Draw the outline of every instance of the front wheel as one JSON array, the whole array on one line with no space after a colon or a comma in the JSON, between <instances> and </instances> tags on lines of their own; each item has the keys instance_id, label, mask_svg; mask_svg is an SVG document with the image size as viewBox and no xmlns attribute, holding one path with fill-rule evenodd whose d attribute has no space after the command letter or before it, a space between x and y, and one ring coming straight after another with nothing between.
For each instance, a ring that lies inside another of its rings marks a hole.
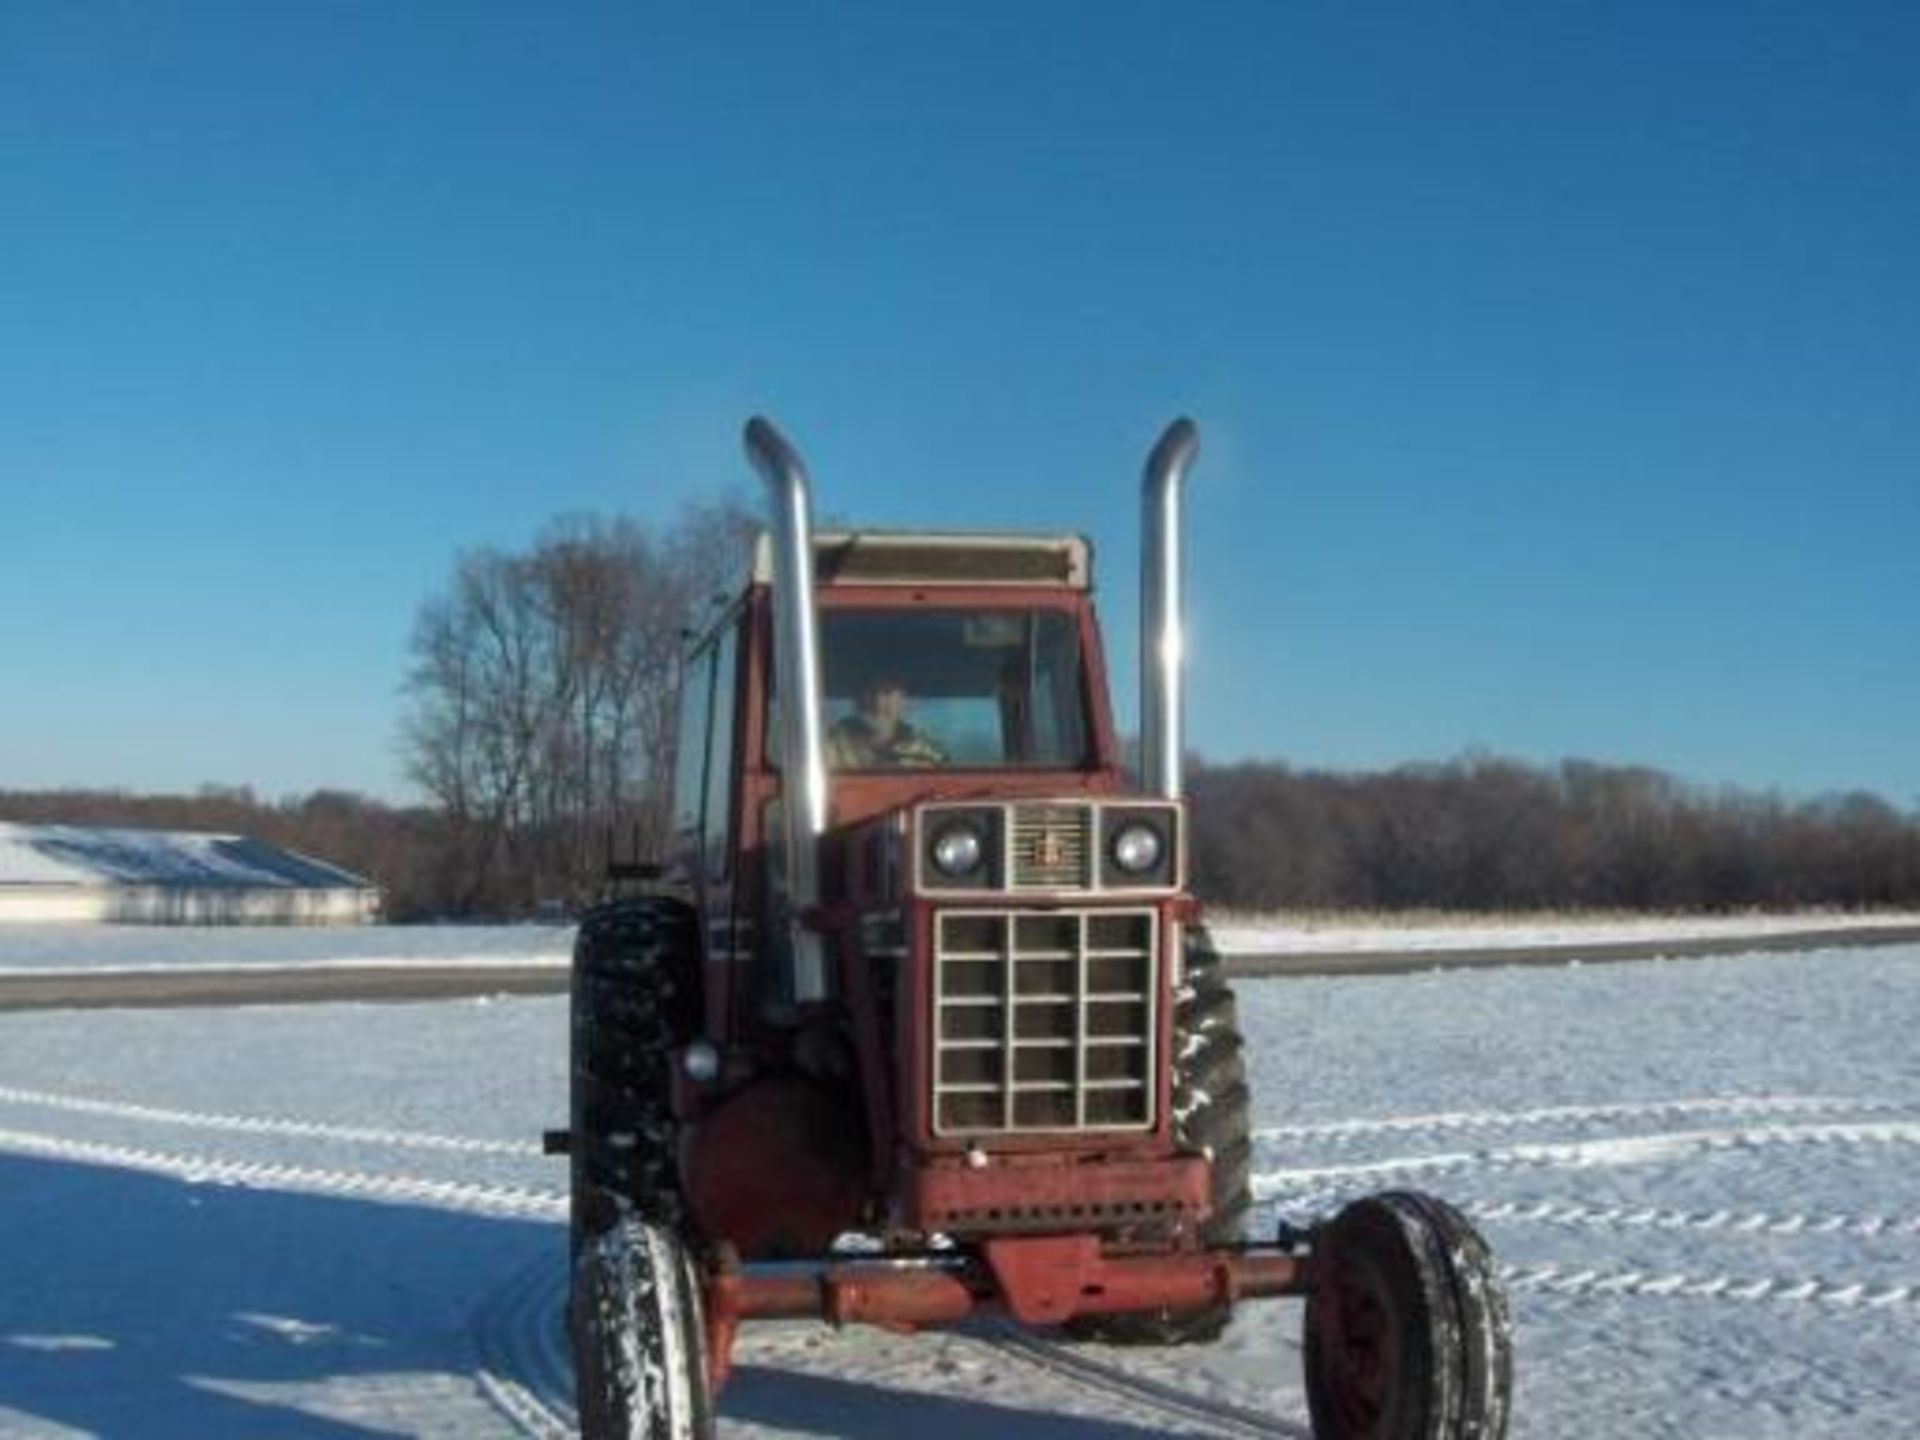
<instances>
[{"instance_id":1,"label":"front wheel","mask_svg":"<svg viewBox=\"0 0 1920 1440\"><path fill-rule=\"evenodd\" d=\"M1485 1243L1464 1216L1443 1201L1413 1192L1390 1192L1354 1201L1318 1231L1313 1248L1317 1276L1307 1301L1302 1345L1307 1395L1315 1436L1323 1440L1502 1440L1506 1433L1511 1391L1510 1324L1497 1273Z\"/></svg>"},{"instance_id":2,"label":"front wheel","mask_svg":"<svg viewBox=\"0 0 1920 1440\"><path fill-rule=\"evenodd\" d=\"M576 1260L569 1314L581 1435L587 1440L712 1440L714 1423L699 1279L685 1247L672 1231L629 1213L583 1246Z\"/></svg>"}]
</instances>

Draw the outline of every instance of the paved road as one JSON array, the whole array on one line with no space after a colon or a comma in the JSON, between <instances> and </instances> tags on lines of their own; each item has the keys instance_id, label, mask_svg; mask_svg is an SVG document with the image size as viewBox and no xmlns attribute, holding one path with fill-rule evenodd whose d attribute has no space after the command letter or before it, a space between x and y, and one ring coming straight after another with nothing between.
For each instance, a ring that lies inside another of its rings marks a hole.
<instances>
[{"instance_id":1,"label":"paved road","mask_svg":"<svg viewBox=\"0 0 1920 1440\"><path fill-rule=\"evenodd\" d=\"M1225 957L1228 974L1239 977L1310 976L1410 973L1440 969L1617 962L1663 958L1688 958L1759 952L1788 952L1920 943L1920 925L1861 928L1812 929L1786 934L1641 940L1565 942L1535 946L1260 954L1239 951Z\"/></svg>"},{"instance_id":2,"label":"paved road","mask_svg":"<svg viewBox=\"0 0 1920 1440\"><path fill-rule=\"evenodd\" d=\"M0 1010L62 1008L219 1006L337 1001L414 1001L502 994L525 995L565 993L569 974L563 965L479 966L424 962L401 969L393 966L259 967L222 971L58 972L0 975ZM1225 958L1228 974L1238 977L1381 975L1459 968L1590 963L1920 943L1920 925L1870 928L1836 928L1757 936L1559 943L1539 946L1289 953L1231 953Z\"/></svg>"},{"instance_id":3,"label":"paved road","mask_svg":"<svg viewBox=\"0 0 1920 1440\"><path fill-rule=\"evenodd\" d=\"M59 972L0 975L0 1010L62 1008L223 1006L331 1001L410 1001L506 994L544 994L565 992L569 975L565 966L463 966L455 964L423 963L402 969L393 966L255 967L215 971L157 970L134 972Z\"/></svg>"}]
</instances>

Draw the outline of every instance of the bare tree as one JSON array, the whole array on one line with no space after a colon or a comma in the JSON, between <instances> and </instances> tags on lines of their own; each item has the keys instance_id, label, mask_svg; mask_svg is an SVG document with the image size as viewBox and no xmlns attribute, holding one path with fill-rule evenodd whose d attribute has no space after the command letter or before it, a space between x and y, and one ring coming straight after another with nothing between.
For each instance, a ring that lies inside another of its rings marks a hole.
<instances>
[{"instance_id":1,"label":"bare tree","mask_svg":"<svg viewBox=\"0 0 1920 1440\"><path fill-rule=\"evenodd\" d=\"M688 627L704 613L715 590L737 575L754 523L739 501L688 510L662 537L630 520L580 516L557 521L524 553L478 550L459 559L450 591L424 602L415 626L402 745L411 777L446 815L467 883L458 909L520 910L542 901L579 902L596 886L607 832L636 827L646 842L659 840L666 813L680 653Z\"/></svg>"}]
</instances>

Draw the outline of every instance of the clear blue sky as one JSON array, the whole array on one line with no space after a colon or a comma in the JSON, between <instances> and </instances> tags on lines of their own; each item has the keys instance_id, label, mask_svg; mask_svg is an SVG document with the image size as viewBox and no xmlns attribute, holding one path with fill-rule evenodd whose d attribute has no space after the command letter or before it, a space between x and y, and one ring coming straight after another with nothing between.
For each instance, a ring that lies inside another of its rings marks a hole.
<instances>
[{"instance_id":1,"label":"clear blue sky","mask_svg":"<svg viewBox=\"0 0 1920 1440\"><path fill-rule=\"evenodd\" d=\"M9 0L0 5L0 786L252 784L271 796L325 785L404 795L395 746L409 626L462 547L523 544L559 512L624 510L665 521L684 499L747 484L737 427L763 409L802 443L829 511L878 522L1088 529L1101 547L1111 648L1131 656L1138 464L1165 419L1190 411L1206 435L1192 496L1193 740L1205 753L1353 769L1488 749L1541 761L1577 754L1798 794L1855 786L1920 803L1920 6L1847 4L699 6L360 3L155 5Z\"/></svg>"}]
</instances>

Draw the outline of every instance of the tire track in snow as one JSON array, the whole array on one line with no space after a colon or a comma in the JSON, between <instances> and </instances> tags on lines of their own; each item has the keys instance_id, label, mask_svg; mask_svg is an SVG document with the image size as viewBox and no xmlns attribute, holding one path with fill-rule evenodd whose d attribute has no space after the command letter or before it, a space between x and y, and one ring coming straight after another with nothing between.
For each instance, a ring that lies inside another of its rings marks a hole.
<instances>
[{"instance_id":1,"label":"tire track in snow","mask_svg":"<svg viewBox=\"0 0 1920 1440\"><path fill-rule=\"evenodd\" d=\"M1510 1293L1540 1292L1552 1296L1708 1299L1747 1303L1765 1302L1799 1304L1854 1311L1880 1310L1920 1319L1920 1284L1874 1285L1867 1282L1779 1277L1742 1278L1723 1274L1698 1275L1681 1272L1606 1269L1549 1264L1529 1267L1503 1267L1500 1279Z\"/></svg>"},{"instance_id":2,"label":"tire track in snow","mask_svg":"<svg viewBox=\"0 0 1920 1440\"><path fill-rule=\"evenodd\" d=\"M1280 1199L1305 1188L1318 1195L1381 1180L1465 1171L1528 1168L1581 1168L1658 1163L1716 1152L1732 1152L1778 1146L1855 1146L1920 1144L1920 1121L1845 1122L1676 1131L1565 1142L1526 1143L1492 1149L1390 1157L1374 1161L1262 1171L1251 1177L1255 1199Z\"/></svg>"},{"instance_id":3,"label":"tire track in snow","mask_svg":"<svg viewBox=\"0 0 1920 1440\"><path fill-rule=\"evenodd\" d=\"M565 1268L551 1257L542 1257L519 1272L475 1310L470 1330L481 1365L476 1377L485 1395L523 1434L538 1440L566 1440L576 1434L578 1424L570 1359L564 1352L560 1327L566 1284Z\"/></svg>"},{"instance_id":4,"label":"tire track in snow","mask_svg":"<svg viewBox=\"0 0 1920 1440\"><path fill-rule=\"evenodd\" d=\"M1309 1426L1185 1390L1178 1386L1133 1374L1079 1352L1001 1322L979 1337L990 1348L1024 1361L1057 1378L1111 1398L1150 1408L1172 1419L1201 1424L1228 1435L1269 1440L1276 1436L1312 1440Z\"/></svg>"},{"instance_id":5,"label":"tire track in snow","mask_svg":"<svg viewBox=\"0 0 1920 1440\"><path fill-rule=\"evenodd\" d=\"M337 1125L282 1117L266 1117L172 1109L72 1095L0 1086L0 1103L147 1123L252 1135L265 1135L465 1153L537 1157L542 1153L538 1144Z\"/></svg>"},{"instance_id":6,"label":"tire track in snow","mask_svg":"<svg viewBox=\"0 0 1920 1440\"><path fill-rule=\"evenodd\" d=\"M294 1191L335 1197L418 1204L509 1218L560 1219L567 1213L567 1196L556 1192L515 1186L438 1180L410 1176L243 1161L70 1140L64 1137L0 1128L0 1150L52 1159L161 1174L193 1183L210 1183L257 1189Z\"/></svg>"},{"instance_id":7,"label":"tire track in snow","mask_svg":"<svg viewBox=\"0 0 1920 1440\"><path fill-rule=\"evenodd\" d=\"M1341 1144L1384 1135L1448 1134L1463 1131L1519 1129L1538 1124L1571 1122L1575 1124L1713 1114L1793 1114L1894 1113L1914 1110L1915 1105L1886 1099L1777 1095L1677 1098L1663 1101L1582 1104L1509 1111L1454 1111L1255 1128L1251 1136L1256 1142L1319 1141Z\"/></svg>"},{"instance_id":8,"label":"tire track in snow","mask_svg":"<svg viewBox=\"0 0 1920 1440\"><path fill-rule=\"evenodd\" d=\"M1601 1205L1525 1199L1469 1203L1462 1207L1473 1219L1495 1223L1533 1223L1575 1228L1721 1233L1775 1238L1841 1236L1856 1238L1903 1238L1920 1235L1920 1216L1897 1217L1888 1215L1714 1210L1694 1211L1630 1205Z\"/></svg>"}]
</instances>

